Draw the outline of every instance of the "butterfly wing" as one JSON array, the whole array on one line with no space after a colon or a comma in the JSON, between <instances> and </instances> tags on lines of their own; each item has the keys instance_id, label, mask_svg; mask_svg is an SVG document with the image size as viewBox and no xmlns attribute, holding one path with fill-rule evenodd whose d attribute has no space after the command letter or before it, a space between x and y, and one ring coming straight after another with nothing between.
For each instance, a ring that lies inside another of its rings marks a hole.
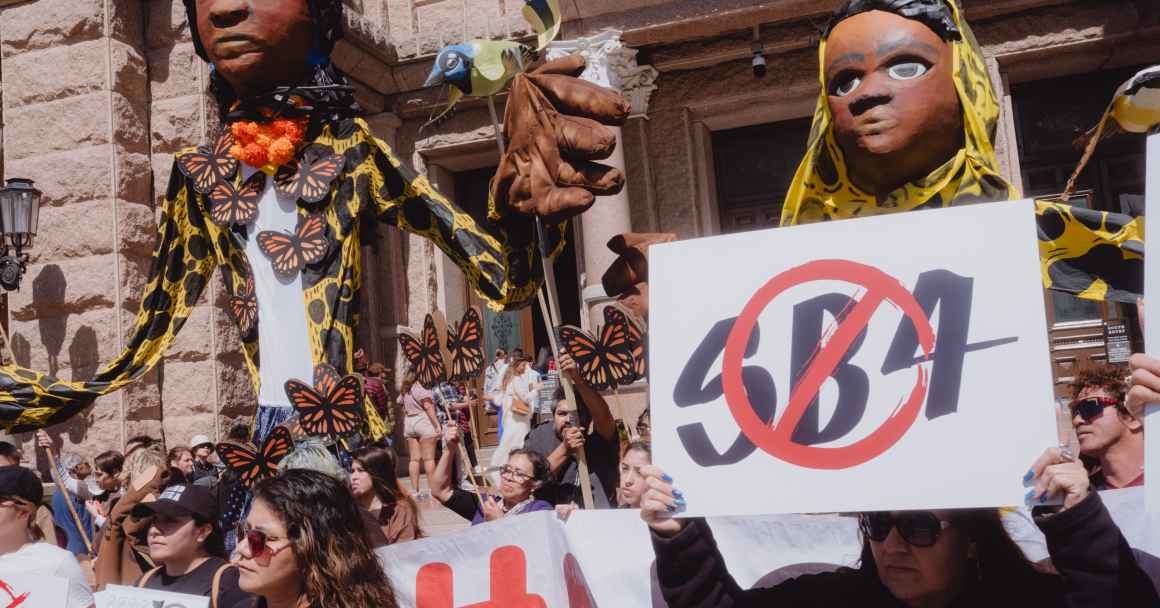
<instances>
[{"instance_id":1,"label":"butterfly wing","mask_svg":"<svg viewBox=\"0 0 1160 608\"><path fill-rule=\"evenodd\" d=\"M323 214L314 213L309 215L303 220L301 219L296 231L297 237L297 242L303 264L313 264L322 259L326 253L329 243L326 237L326 223Z\"/></svg>"},{"instance_id":2,"label":"butterfly wing","mask_svg":"<svg viewBox=\"0 0 1160 608\"><path fill-rule=\"evenodd\" d=\"M334 367L327 363L318 363L314 369L314 387L318 394L324 396L329 394L338 384L341 378Z\"/></svg>"},{"instance_id":3,"label":"butterfly wing","mask_svg":"<svg viewBox=\"0 0 1160 608\"><path fill-rule=\"evenodd\" d=\"M264 464L258 454L244 445L232 443L218 443L215 448L222 461L234 472L245 487L250 488L268 472L272 477L276 472L270 472Z\"/></svg>"},{"instance_id":4,"label":"butterfly wing","mask_svg":"<svg viewBox=\"0 0 1160 608\"><path fill-rule=\"evenodd\" d=\"M215 143L213 149L199 147L196 151L180 156L178 160L178 167L193 183L194 189L201 194L208 195L219 182L227 180L232 177L237 167L237 160L229 155L229 150L233 143L232 135L227 130Z\"/></svg>"},{"instance_id":5,"label":"butterfly wing","mask_svg":"<svg viewBox=\"0 0 1160 608\"><path fill-rule=\"evenodd\" d=\"M302 158L283 166L275 175L275 183L278 191L286 197L312 204L320 202L329 194L331 184L343 167L345 160L343 156L331 153L310 160L305 153Z\"/></svg>"},{"instance_id":6,"label":"butterfly wing","mask_svg":"<svg viewBox=\"0 0 1160 608\"><path fill-rule=\"evenodd\" d=\"M638 379L644 379L647 375L647 364L646 343L643 329L636 320L617 305L613 304L604 309L604 315L605 325L612 325L619 324L624 326L627 334L632 357L634 381Z\"/></svg>"},{"instance_id":7,"label":"butterfly wing","mask_svg":"<svg viewBox=\"0 0 1160 608\"><path fill-rule=\"evenodd\" d=\"M257 237L260 251L269 259L278 278L285 281L293 280L304 264L296 235L290 235L275 231L261 231Z\"/></svg>"},{"instance_id":8,"label":"butterfly wing","mask_svg":"<svg viewBox=\"0 0 1160 608\"><path fill-rule=\"evenodd\" d=\"M356 431L362 422L361 409L363 398L363 387L360 378L354 375L349 375L342 378L332 390L326 395L325 406L327 421L331 434L336 436Z\"/></svg>"},{"instance_id":9,"label":"butterfly wing","mask_svg":"<svg viewBox=\"0 0 1160 608\"><path fill-rule=\"evenodd\" d=\"M294 443L290 431L286 428L282 426L276 426L262 445L260 457L263 462L269 466L271 470L275 469L277 465L288 453L294 449Z\"/></svg>"},{"instance_id":10,"label":"butterfly wing","mask_svg":"<svg viewBox=\"0 0 1160 608\"><path fill-rule=\"evenodd\" d=\"M323 397L313 388L298 380L290 379L285 382L285 391L290 402L299 415L299 422L304 430L310 435L328 435L328 429Z\"/></svg>"},{"instance_id":11,"label":"butterfly wing","mask_svg":"<svg viewBox=\"0 0 1160 608\"><path fill-rule=\"evenodd\" d=\"M416 370L420 383L426 388L432 388L442 382L446 376L445 364L440 347L440 341L433 317L429 313L425 318L422 336L422 346L423 356Z\"/></svg>"},{"instance_id":12,"label":"butterfly wing","mask_svg":"<svg viewBox=\"0 0 1160 608\"><path fill-rule=\"evenodd\" d=\"M401 347L410 367L417 370L422 362L424 355L422 343L415 336L405 333L399 333L398 338Z\"/></svg>"},{"instance_id":13,"label":"butterfly wing","mask_svg":"<svg viewBox=\"0 0 1160 608\"><path fill-rule=\"evenodd\" d=\"M612 379L606 367L601 364L600 347L596 341L584 331L573 326L566 325L559 327L559 334L561 346L574 360L585 382L597 390L607 390L612 384Z\"/></svg>"},{"instance_id":14,"label":"butterfly wing","mask_svg":"<svg viewBox=\"0 0 1160 608\"><path fill-rule=\"evenodd\" d=\"M217 180L228 180L233 178L238 165L238 160L230 154L230 150L235 145L235 141L229 129L225 129L214 145L211 165L211 169Z\"/></svg>"},{"instance_id":15,"label":"butterfly wing","mask_svg":"<svg viewBox=\"0 0 1160 608\"><path fill-rule=\"evenodd\" d=\"M250 222L257 216L259 200L264 189L266 176L261 172L256 172L242 184L241 188L235 188L231 180L219 180L208 195L210 215L214 222L223 227L233 224L245 224Z\"/></svg>"},{"instance_id":16,"label":"butterfly wing","mask_svg":"<svg viewBox=\"0 0 1160 608\"><path fill-rule=\"evenodd\" d=\"M629 337L627 319L622 322L614 323L607 323L601 328L600 337L597 347L600 364L605 370L613 388L630 383L635 380L635 374Z\"/></svg>"},{"instance_id":17,"label":"butterfly wing","mask_svg":"<svg viewBox=\"0 0 1160 608\"><path fill-rule=\"evenodd\" d=\"M451 379L455 381L464 381L478 376L484 365L482 321L478 311L475 307L470 307L465 313L459 324L454 327L448 336L448 349L450 353L452 370Z\"/></svg>"},{"instance_id":18,"label":"butterfly wing","mask_svg":"<svg viewBox=\"0 0 1160 608\"><path fill-rule=\"evenodd\" d=\"M229 307L239 327L243 340L251 335L257 324L257 302L254 292L253 275L246 277L244 285L238 293L229 297Z\"/></svg>"}]
</instances>

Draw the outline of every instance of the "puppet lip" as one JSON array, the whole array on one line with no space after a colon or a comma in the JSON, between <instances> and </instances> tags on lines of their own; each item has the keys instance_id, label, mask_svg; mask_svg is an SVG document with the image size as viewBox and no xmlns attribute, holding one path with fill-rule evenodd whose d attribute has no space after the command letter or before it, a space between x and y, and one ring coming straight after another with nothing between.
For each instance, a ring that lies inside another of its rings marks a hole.
<instances>
[{"instance_id":1,"label":"puppet lip","mask_svg":"<svg viewBox=\"0 0 1160 608\"><path fill-rule=\"evenodd\" d=\"M232 58L240 56L247 53L259 52L262 48L256 39L242 34L229 34L217 38L214 42L214 49L224 58Z\"/></svg>"}]
</instances>

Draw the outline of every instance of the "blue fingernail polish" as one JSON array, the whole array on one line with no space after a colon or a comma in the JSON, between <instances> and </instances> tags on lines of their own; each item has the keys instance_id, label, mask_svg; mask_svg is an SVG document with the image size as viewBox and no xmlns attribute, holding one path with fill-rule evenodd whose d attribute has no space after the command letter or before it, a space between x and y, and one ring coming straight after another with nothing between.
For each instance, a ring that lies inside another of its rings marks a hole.
<instances>
[{"instance_id":1,"label":"blue fingernail polish","mask_svg":"<svg viewBox=\"0 0 1160 608\"><path fill-rule=\"evenodd\" d=\"M668 512L673 513L671 512L676 512L677 508L677 505L668 505L666 508Z\"/></svg>"},{"instance_id":2,"label":"blue fingernail polish","mask_svg":"<svg viewBox=\"0 0 1160 608\"><path fill-rule=\"evenodd\" d=\"M682 507L686 505L687 504L685 500L680 498L679 497L676 501L675 499L675 504Z\"/></svg>"},{"instance_id":3,"label":"blue fingernail polish","mask_svg":"<svg viewBox=\"0 0 1160 608\"><path fill-rule=\"evenodd\" d=\"M1026 484L1033 479L1034 479L1034 471L1029 469L1023 478L1023 483Z\"/></svg>"},{"instance_id":4,"label":"blue fingernail polish","mask_svg":"<svg viewBox=\"0 0 1160 608\"><path fill-rule=\"evenodd\" d=\"M680 499L683 498L683 493L677 489L673 489L672 491L672 495L676 498Z\"/></svg>"},{"instance_id":5,"label":"blue fingernail polish","mask_svg":"<svg viewBox=\"0 0 1160 608\"><path fill-rule=\"evenodd\" d=\"M1035 496L1035 490L1033 489L1027 492L1024 498L1024 503L1029 503L1033 502Z\"/></svg>"},{"instance_id":6,"label":"blue fingernail polish","mask_svg":"<svg viewBox=\"0 0 1160 608\"><path fill-rule=\"evenodd\" d=\"M667 474L662 474L661 479L666 482L670 484L673 480L671 476L666 473Z\"/></svg>"}]
</instances>

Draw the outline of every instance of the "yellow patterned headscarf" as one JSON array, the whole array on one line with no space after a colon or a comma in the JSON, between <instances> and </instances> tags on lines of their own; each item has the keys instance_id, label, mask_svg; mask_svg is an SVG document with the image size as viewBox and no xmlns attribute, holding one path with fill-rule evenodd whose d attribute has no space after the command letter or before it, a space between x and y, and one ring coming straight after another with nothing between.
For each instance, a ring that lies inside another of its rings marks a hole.
<instances>
[{"instance_id":1,"label":"yellow patterned headscarf","mask_svg":"<svg viewBox=\"0 0 1160 608\"><path fill-rule=\"evenodd\" d=\"M964 147L933 172L894 191L882 199L861 190L849 180L846 162L833 134L824 67L826 40L820 40L818 53L820 91L805 156L797 169L783 207L779 224L783 226L981 202L1019 199L1019 193L999 172L993 144L999 113L999 104L976 39L954 0L945 0L961 38L952 41L953 79L963 113ZM1036 201L1043 287L1072 293L1084 299L1134 302L1142 293L1143 218L1092 210L1049 201Z\"/></svg>"},{"instance_id":2,"label":"yellow patterned headscarf","mask_svg":"<svg viewBox=\"0 0 1160 608\"><path fill-rule=\"evenodd\" d=\"M947 0L961 39L949 41L953 48L953 78L963 112L964 146L956 155L926 177L904 185L881 200L855 186L849 178L843 154L834 137L828 101L824 66L826 41L821 39L818 50L820 91L806 153L794 177L781 214L781 226L913 210L922 207L943 207L953 204L1005 200L1019 197L1017 191L999 174L992 142L999 114L999 106L978 45L955 3Z\"/></svg>"}]
</instances>

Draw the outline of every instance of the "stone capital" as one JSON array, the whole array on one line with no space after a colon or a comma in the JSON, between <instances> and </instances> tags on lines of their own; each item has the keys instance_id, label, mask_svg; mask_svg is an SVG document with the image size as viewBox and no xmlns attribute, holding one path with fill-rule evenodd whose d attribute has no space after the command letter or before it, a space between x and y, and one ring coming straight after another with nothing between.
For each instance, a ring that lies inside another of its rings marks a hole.
<instances>
[{"instance_id":1,"label":"stone capital","mask_svg":"<svg viewBox=\"0 0 1160 608\"><path fill-rule=\"evenodd\" d=\"M624 46L621 41L621 31L607 30L593 36L552 42L547 49L547 58L552 59L578 53L584 56L587 62L587 67L581 77L596 84L613 89L628 98L632 107L630 117L646 117L650 98L653 91L657 89L655 82L659 74L652 66L638 64L636 60L638 50Z\"/></svg>"}]
</instances>

